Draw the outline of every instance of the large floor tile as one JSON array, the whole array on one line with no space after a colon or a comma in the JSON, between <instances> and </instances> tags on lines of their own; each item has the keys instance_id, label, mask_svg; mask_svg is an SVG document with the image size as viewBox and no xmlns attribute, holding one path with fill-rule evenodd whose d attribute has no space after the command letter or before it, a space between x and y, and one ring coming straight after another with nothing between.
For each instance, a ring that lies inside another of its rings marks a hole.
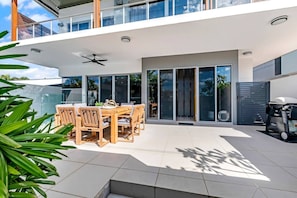
<instances>
[{"instance_id":1,"label":"large floor tile","mask_svg":"<svg viewBox=\"0 0 297 198\"><path fill-rule=\"evenodd\" d=\"M160 168L159 173L161 174L174 176L185 177L196 179L203 179L203 174L197 171L198 172L184 170L182 169L163 168Z\"/></svg>"},{"instance_id":2,"label":"large floor tile","mask_svg":"<svg viewBox=\"0 0 297 198\"><path fill-rule=\"evenodd\" d=\"M195 179L186 177L182 177L169 175L159 174L157 179L156 186L158 188L170 189L178 191L182 191L197 194L208 195L206 187L204 181L200 179Z\"/></svg>"},{"instance_id":3,"label":"large floor tile","mask_svg":"<svg viewBox=\"0 0 297 198\"><path fill-rule=\"evenodd\" d=\"M262 171L264 177L256 179L254 174L249 174L250 178L254 178L254 183L256 184L260 187L269 188L278 190L289 191L297 192L296 185L297 187L297 178L286 171L280 167L276 166L270 166L258 165L260 166L256 166Z\"/></svg>"},{"instance_id":4,"label":"large floor tile","mask_svg":"<svg viewBox=\"0 0 297 198\"><path fill-rule=\"evenodd\" d=\"M92 164L104 166L114 167L118 168L121 167L130 156L130 155L125 154L121 154L111 153L102 152L94 158L90 161L89 160L88 164Z\"/></svg>"},{"instance_id":5,"label":"large floor tile","mask_svg":"<svg viewBox=\"0 0 297 198\"><path fill-rule=\"evenodd\" d=\"M77 196L73 194L67 194L60 192L52 191L50 190L45 193L47 193L47 197L50 198L86 198L88 197Z\"/></svg>"},{"instance_id":6,"label":"large floor tile","mask_svg":"<svg viewBox=\"0 0 297 198\"><path fill-rule=\"evenodd\" d=\"M262 190L267 197L270 198L296 198L297 196L297 192L283 191L273 189L263 188L262 189Z\"/></svg>"},{"instance_id":7,"label":"large floor tile","mask_svg":"<svg viewBox=\"0 0 297 198\"><path fill-rule=\"evenodd\" d=\"M85 150L77 149L73 151L68 154L68 158L67 158L64 160L71 161L85 163L86 163L96 157L99 153L95 151L91 151Z\"/></svg>"},{"instance_id":8,"label":"large floor tile","mask_svg":"<svg viewBox=\"0 0 297 198\"><path fill-rule=\"evenodd\" d=\"M131 170L123 169L119 169L113 176L111 179L112 180L123 182L132 183L142 185L150 186L154 186L156 182L158 174L156 173L140 171Z\"/></svg>"},{"instance_id":9,"label":"large floor tile","mask_svg":"<svg viewBox=\"0 0 297 198\"><path fill-rule=\"evenodd\" d=\"M53 176L48 179L54 180L57 184L58 183L70 175L84 165L83 163L77 162L76 162L57 160L58 161L54 161L53 164L57 169L58 173L59 173L59 177L57 176Z\"/></svg>"},{"instance_id":10,"label":"large floor tile","mask_svg":"<svg viewBox=\"0 0 297 198\"><path fill-rule=\"evenodd\" d=\"M208 192L210 196L220 197L233 198L248 198L253 197L253 196L257 189L255 186L251 186L234 184L219 182L205 181Z\"/></svg>"},{"instance_id":11,"label":"large floor tile","mask_svg":"<svg viewBox=\"0 0 297 198\"><path fill-rule=\"evenodd\" d=\"M79 196L88 197L94 197L109 181L112 176L116 172L116 168L107 167L94 165L90 165L86 164L75 172L63 180L56 186L52 188L53 190L68 193L74 194Z\"/></svg>"}]
</instances>

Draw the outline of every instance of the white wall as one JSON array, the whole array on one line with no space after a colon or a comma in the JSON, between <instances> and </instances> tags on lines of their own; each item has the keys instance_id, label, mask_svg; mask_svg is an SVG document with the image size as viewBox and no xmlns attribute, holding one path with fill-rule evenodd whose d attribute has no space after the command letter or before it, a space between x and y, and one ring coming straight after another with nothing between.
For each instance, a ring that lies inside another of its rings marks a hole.
<instances>
[{"instance_id":1,"label":"white wall","mask_svg":"<svg viewBox=\"0 0 297 198\"><path fill-rule=\"evenodd\" d=\"M281 58L281 70L282 70L281 72L283 75L292 73L297 72L297 50L296 50L292 52L284 55Z\"/></svg>"},{"instance_id":2,"label":"white wall","mask_svg":"<svg viewBox=\"0 0 297 198\"><path fill-rule=\"evenodd\" d=\"M270 99L272 100L277 97L292 97L297 98L297 89L296 85L297 79L297 74L293 75L276 79L270 81Z\"/></svg>"},{"instance_id":3,"label":"white wall","mask_svg":"<svg viewBox=\"0 0 297 198\"><path fill-rule=\"evenodd\" d=\"M253 62L252 55L248 55L244 56L240 53L238 53L238 82L252 82L253 80L253 69L254 65Z\"/></svg>"}]
</instances>

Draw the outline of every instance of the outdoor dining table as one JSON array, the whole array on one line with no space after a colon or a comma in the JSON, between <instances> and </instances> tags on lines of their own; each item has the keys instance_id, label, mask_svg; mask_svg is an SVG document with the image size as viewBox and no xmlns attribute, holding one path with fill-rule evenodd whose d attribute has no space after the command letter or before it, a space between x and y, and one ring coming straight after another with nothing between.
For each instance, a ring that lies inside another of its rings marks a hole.
<instances>
[{"instance_id":1,"label":"outdoor dining table","mask_svg":"<svg viewBox=\"0 0 297 198\"><path fill-rule=\"evenodd\" d=\"M131 106L120 106L116 107L101 107L101 111L103 116L109 116L111 117L110 130L110 142L113 143L117 143L118 139L118 117L119 115L128 114L131 112Z\"/></svg>"}]
</instances>

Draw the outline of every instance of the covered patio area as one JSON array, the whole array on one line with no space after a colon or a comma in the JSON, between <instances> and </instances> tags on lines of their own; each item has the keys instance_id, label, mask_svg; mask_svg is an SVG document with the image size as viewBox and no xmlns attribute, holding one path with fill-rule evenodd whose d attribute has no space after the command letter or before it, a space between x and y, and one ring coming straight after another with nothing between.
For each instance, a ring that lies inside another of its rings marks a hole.
<instances>
[{"instance_id":1,"label":"covered patio area","mask_svg":"<svg viewBox=\"0 0 297 198\"><path fill-rule=\"evenodd\" d=\"M174 125L161 125L147 124L145 129L140 136L135 137L135 143L125 143L109 144L101 148L92 143L88 143L77 146L77 149L67 151L68 158L53 162L57 167L61 177L52 178L57 182L56 186L45 186L49 198L65 198L120 197L117 195L124 195L128 197L166 198L183 197L189 198L194 197L263 197L297 197L297 144L283 142L258 131L265 128L261 126L243 126L221 127ZM75 145L71 140L66 144Z\"/></svg>"}]
</instances>

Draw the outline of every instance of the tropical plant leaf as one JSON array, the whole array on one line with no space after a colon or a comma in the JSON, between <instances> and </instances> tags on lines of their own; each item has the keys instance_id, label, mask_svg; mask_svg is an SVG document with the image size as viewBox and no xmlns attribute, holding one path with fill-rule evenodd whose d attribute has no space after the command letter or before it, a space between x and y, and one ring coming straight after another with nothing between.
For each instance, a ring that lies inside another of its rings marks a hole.
<instances>
[{"instance_id":1,"label":"tropical plant leaf","mask_svg":"<svg viewBox=\"0 0 297 198\"><path fill-rule=\"evenodd\" d=\"M36 140L42 140L52 138L50 139L55 138L61 138L65 137L64 135L60 134L56 134L40 133L25 133L27 134L22 134L17 136L11 137L13 140L18 141L26 141L33 140L31 141Z\"/></svg>"},{"instance_id":2,"label":"tropical plant leaf","mask_svg":"<svg viewBox=\"0 0 297 198\"><path fill-rule=\"evenodd\" d=\"M12 184L9 185L9 190L15 189L30 188L34 187L38 187L39 185L31 181L23 181L25 182L20 182Z\"/></svg>"},{"instance_id":3,"label":"tropical plant leaf","mask_svg":"<svg viewBox=\"0 0 297 198\"><path fill-rule=\"evenodd\" d=\"M3 198L8 198L9 194L8 192L8 188L6 186L3 182L4 181L0 180L0 197Z\"/></svg>"},{"instance_id":4,"label":"tropical plant leaf","mask_svg":"<svg viewBox=\"0 0 297 198\"><path fill-rule=\"evenodd\" d=\"M50 143L34 142L19 142L19 143L22 147L23 148L31 148L35 150L35 149L38 150L54 150L59 149L64 150L65 148L63 146L51 144ZM48 136L49 138L51 134L48 134Z\"/></svg>"},{"instance_id":5,"label":"tropical plant leaf","mask_svg":"<svg viewBox=\"0 0 297 198\"><path fill-rule=\"evenodd\" d=\"M9 116L3 121L2 125L13 123L22 119L23 117L29 109L32 103L32 100L28 100L30 101L27 101L19 105L14 109L13 113Z\"/></svg>"},{"instance_id":6,"label":"tropical plant leaf","mask_svg":"<svg viewBox=\"0 0 297 198\"><path fill-rule=\"evenodd\" d=\"M36 162L36 164L38 163L43 166L47 168L45 169L48 170L53 175L59 176L59 175L55 166L50 163L47 162L43 160L36 157L30 156L31 159Z\"/></svg>"},{"instance_id":7,"label":"tropical plant leaf","mask_svg":"<svg viewBox=\"0 0 297 198\"><path fill-rule=\"evenodd\" d=\"M36 198L36 195L30 193L22 192L10 192L10 194L9 198Z\"/></svg>"},{"instance_id":8,"label":"tropical plant leaf","mask_svg":"<svg viewBox=\"0 0 297 198\"><path fill-rule=\"evenodd\" d=\"M3 59L9 59L21 57L27 56L27 54L11 54L7 55L0 55L0 60Z\"/></svg>"},{"instance_id":9,"label":"tropical plant leaf","mask_svg":"<svg viewBox=\"0 0 297 198\"><path fill-rule=\"evenodd\" d=\"M0 39L7 35L9 32L7 30L3 30L5 31L0 32Z\"/></svg>"},{"instance_id":10,"label":"tropical plant leaf","mask_svg":"<svg viewBox=\"0 0 297 198\"><path fill-rule=\"evenodd\" d=\"M45 198L47 198L47 194L44 192L46 191L44 191L39 187L34 187L35 190L41 195Z\"/></svg>"},{"instance_id":11,"label":"tropical plant leaf","mask_svg":"<svg viewBox=\"0 0 297 198\"><path fill-rule=\"evenodd\" d=\"M0 151L0 182L1 180L6 188L7 188L8 184L8 170L7 163L1 150Z\"/></svg>"},{"instance_id":12,"label":"tropical plant leaf","mask_svg":"<svg viewBox=\"0 0 297 198\"><path fill-rule=\"evenodd\" d=\"M14 47L18 44L20 43L16 42L14 43L13 43L6 45L0 46L0 51L6 50Z\"/></svg>"},{"instance_id":13,"label":"tropical plant leaf","mask_svg":"<svg viewBox=\"0 0 297 198\"><path fill-rule=\"evenodd\" d=\"M7 136L1 133L0 134L0 143L1 143L8 146L15 148L18 148L22 146Z\"/></svg>"},{"instance_id":14,"label":"tropical plant leaf","mask_svg":"<svg viewBox=\"0 0 297 198\"><path fill-rule=\"evenodd\" d=\"M24 156L15 151L6 148L2 148L3 150L6 154L9 159L15 164L21 168L34 176L38 177L39 178L47 178L46 174L34 163L30 160L28 159Z\"/></svg>"},{"instance_id":15,"label":"tropical plant leaf","mask_svg":"<svg viewBox=\"0 0 297 198\"><path fill-rule=\"evenodd\" d=\"M35 180L31 180L39 184L53 185L55 185L55 181L49 180L33 179Z\"/></svg>"},{"instance_id":16,"label":"tropical plant leaf","mask_svg":"<svg viewBox=\"0 0 297 198\"><path fill-rule=\"evenodd\" d=\"M0 126L0 133L5 135L6 134L7 134L13 131L18 129L26 124L26 121L19 121L17 122L16 122Z\"/></svg>"},{"instance_id":17,"label":"tropical plant leaf","mask_svg":"<svg viewBox=\"0 0 297 198\"><path fill-rule=\"evenodd\" d=\"M18 148L20 149L16 149L14 150L25 154L26 154L34 156L36 156L49 159L61 159L61 157L56 156L52 154L51 150L44 150L46 149L42 150L43 149L34 150L33 148L31 149L24 149Z\"/></svg>"},{"instance_id":18,"label":"tropical plant leaf","mask_svg":"<svg viewBox=\"0 0 297 198\"><path fill-rule=\"evenodd\" d=\"M21 173L13 167L9 165L8 166L8 173L12 175L21 175Z\"/></svg>"},{"instance_id":19,"label":"tropical plant leaf","mask_svg":"<svg viewBox=\"0 0 297 198\"><path fill-rule=\"evenodd\" d=\"M15 64L7 64L3 65L5 64L0 64L0 69L26 69L30 68L27 66ZM1 55L0 58L1 60Z\"/></svg>"}]
</instances>

